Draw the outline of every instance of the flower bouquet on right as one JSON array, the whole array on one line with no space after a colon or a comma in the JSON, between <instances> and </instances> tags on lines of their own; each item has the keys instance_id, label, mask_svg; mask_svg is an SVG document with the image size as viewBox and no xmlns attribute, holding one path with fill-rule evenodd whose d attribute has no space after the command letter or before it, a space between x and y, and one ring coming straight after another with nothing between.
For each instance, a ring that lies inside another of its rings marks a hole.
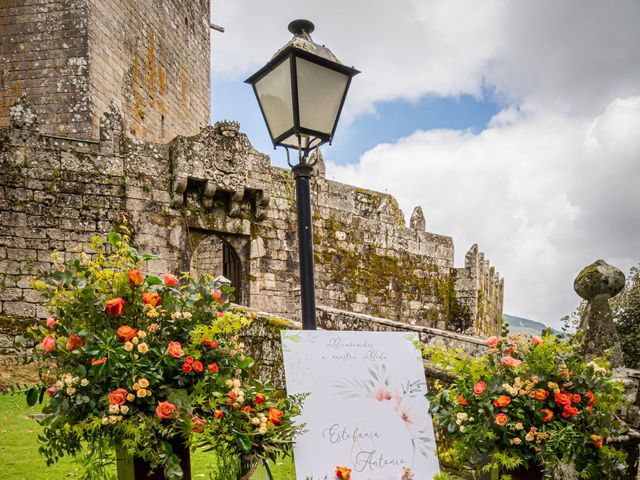
<instances>
[{"instance_id":1,"label":"flower bouquet on right","mask_svg":"<svg viewBox=\"0 0 640 480\"><path fill-rule=\"evenodd\" d=\"M489 338L486 342L489 348L485 354L472 358L436 349L425 349L426 358L439 367L450 371L456 378L447 388L436 382L436 388L430 391L430 409L436 424L449 438L448 447L438 452L441 458L470 469L479 468L515 478L549 477L560 464L569 465L583 479L617 479L622 477L626 467L626 456L624 452L608 444L609 439L622 433L625 427L616 415L617 409L624 404L622 384L611 377L607 361L602 359L586 362L576 343L548 335L544 337L506 334Z\"/></svg>"}]
</instances>

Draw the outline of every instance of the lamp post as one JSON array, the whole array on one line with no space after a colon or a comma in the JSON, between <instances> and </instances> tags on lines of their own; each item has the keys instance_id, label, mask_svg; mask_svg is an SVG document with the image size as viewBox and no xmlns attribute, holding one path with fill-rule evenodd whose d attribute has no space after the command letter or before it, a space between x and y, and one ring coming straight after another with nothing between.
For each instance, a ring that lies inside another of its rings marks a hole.
<instances>
[{"instance_id":1,"label":"lamp post","mask_svg":"<svg viewBox=\"0 0 640 480\"><path fill-rule=\"evenodd\" d=\"M246 80L253 88L274 146L283 146L287 153L287 160L296 182L296 195L300 265L302 322L304 329L316 330L316 317L310 180L317 157L310 159L310 153L326 143L331 143L352 77L359 73L356 69L342 65L329 49L312 41L310 35L314 30L314 24L307 20L295 20L289 24L288 29L295 36L279 50L266 65ZM292 164L289 149L297 151L297 162Z\"/></svg>"}]
</instances>

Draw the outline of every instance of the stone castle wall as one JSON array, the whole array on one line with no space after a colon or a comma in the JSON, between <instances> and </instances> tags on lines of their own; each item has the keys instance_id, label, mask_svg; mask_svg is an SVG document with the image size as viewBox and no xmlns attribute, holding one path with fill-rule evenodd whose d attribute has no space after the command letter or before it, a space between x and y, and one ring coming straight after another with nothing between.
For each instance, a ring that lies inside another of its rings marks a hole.
<instances>
[{"instance_id":1,"label":"stone castle wall","mask_svg":"<svg viewBox=\"0 0 640 480\"><path fill-rule=\"evenodd\" d=\"M126 216L135 244L143 251L159 255L144 268L155 273L190 271L230 275L220 253L228 251L234 255L239 299L243 304L296 320L299 315L299 281L294 184L290 171L270 166L268 157L255 150L233 122L223 122L192 137L178 137L168 144L140 142L128 137L122 116L113 105L100 119L100 140L59 138L38 131L33 110L23 95L12 109L12 127L0 130L0 313L5 324L28 323L47 314L36 292L30 288L30 279L40 269L50 267L50 254L57 249L67 256L86 245L93 235L104 235ZM482 334L499 332L499 316L479 307L474 311L463 304L462 299L471 305L475 288L475 305L482 305L484 291L493 292L494 308L501 313L501 283L482 268L465 267L479 283L465 282L465 298L456 296L460 290L459 270L453 267L454 250L451 238L424 231L424 222L413 222L408 228L393 196L326 180L321 161L313 183L314 232L318 305L381 317L411 325L457 330L463 325L470 334L482 322Z\"/></svg>"},{"instance_id":2,"label":"stone castle wall","mask_svg":"<svg viewBox=\"0 0 640 480\"><path fill-rule=\"evenodd\" d=\"M99 128L99 118L113 100L124 113L130 135L141 140L165 142L180 134L193 135L209 123L210 101L210 53L209 0L182 1L178 0L43 0L13 1L0 1L0 126L9 126L9 110L18 95L27 94L39 118L42 132L47 134L97 139Z\"/></svg>"}]
</instances>

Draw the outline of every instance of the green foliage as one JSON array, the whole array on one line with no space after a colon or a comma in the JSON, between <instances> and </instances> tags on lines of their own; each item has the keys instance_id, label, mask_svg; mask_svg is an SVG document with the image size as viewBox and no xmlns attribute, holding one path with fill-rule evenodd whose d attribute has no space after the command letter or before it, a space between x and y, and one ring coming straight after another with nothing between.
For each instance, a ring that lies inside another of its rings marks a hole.
<instances>
[{"instance_id":1,"label":"green foliage","mask_svg":"<svg viewBox=\"0 0 640 480\"><path fill-rule=\"evenodd\" d=\"M604 444L607 439L622 433L623 427L615 412L623 403L623 385L612 379L607 362L601 358L586 364L574 341L564 341L551 335L530 338L522 335L505 336L488 338L489 349L486 354L471 358L458 351L427 348L424 355L428 361L452 373L456 379L447 389L437 383L430 392L431 410L436 426L454 439L451 448L440 453L449 462L477 466L492 458L485 470L500 472L501 478L507 478L509 471L535 463L542 465L549 472L560 462L574 464L582 479L616 479L625 467L624 453Z\"/></svg>"},{"instance_id":2,"label":"green foliage","mask_svg":"<svg viewBox=\"0 0 640 480\"><path fill-rule=\"evenodd\" d=\"M168 480L183 478L181 468L168 440L174 438L217 451L220 458L237 458L241 453L272 460L291 451L294 437L301 427L293 426L292 417L299 413L301 399L277 395L273 388L251 377L249 371L255 361L246 356L237 334L253 322L251 316L229 310L232 289L203 276L195 280L184 274L180 279L168 274L163 277L143 273L144 262L155 257L138 253L129 243L125 229L122 234L110 232L106 241L98 237L92 240L90 250L64 262L59 255L54 255L54 269L34 282L34 287L45 296L52 316L46 324L30 329L29 336L40 343L32 359L42 361L41 384L25 390L27 403L32 406L48 394L49 402L43 411L50 415L41 421L40 451L51 465L65 455L75 456L87 451L85 478L102 478L110 457L98 453L112 448L117 441L120 448L149 462L154 469L162 469Z\"/></svg>"},{"instance_id":3,"label":"green foliage","mask_svg":"<svg viewBox=\"0 0 640 480\"><path fill-rule=\"evenodd\" d=\"M621 342L624 356L625 365L630 368L640 368L640 266L632 267L626 282L625 289L610 301Z\"/></svg>"}]
</instances>

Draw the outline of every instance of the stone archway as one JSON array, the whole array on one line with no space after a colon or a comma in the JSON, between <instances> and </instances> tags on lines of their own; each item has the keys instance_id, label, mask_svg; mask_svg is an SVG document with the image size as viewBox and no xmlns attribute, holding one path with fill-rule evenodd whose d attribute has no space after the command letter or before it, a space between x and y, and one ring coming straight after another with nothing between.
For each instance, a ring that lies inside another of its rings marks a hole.
<instances>
[{"instance_id":1,"label":"stone archway","mask_svg":"<svg viewBox=\"0 0 640 480\"><path fill-rule=\"evenodd\" d=\"M246 276L247 261L243 261L244 254L247 247L245 239L236 237L227 239L219 235L211 233L206 234L202 233L193 238L195 244L192 253L189 265L190 274L195 277L204 274L208 274L214 277L222 275L231 281L231 286L235 288L234 295L234 303L248 303L248 298L247 286L243 280Z\"/></svg>"}]
</instances>

